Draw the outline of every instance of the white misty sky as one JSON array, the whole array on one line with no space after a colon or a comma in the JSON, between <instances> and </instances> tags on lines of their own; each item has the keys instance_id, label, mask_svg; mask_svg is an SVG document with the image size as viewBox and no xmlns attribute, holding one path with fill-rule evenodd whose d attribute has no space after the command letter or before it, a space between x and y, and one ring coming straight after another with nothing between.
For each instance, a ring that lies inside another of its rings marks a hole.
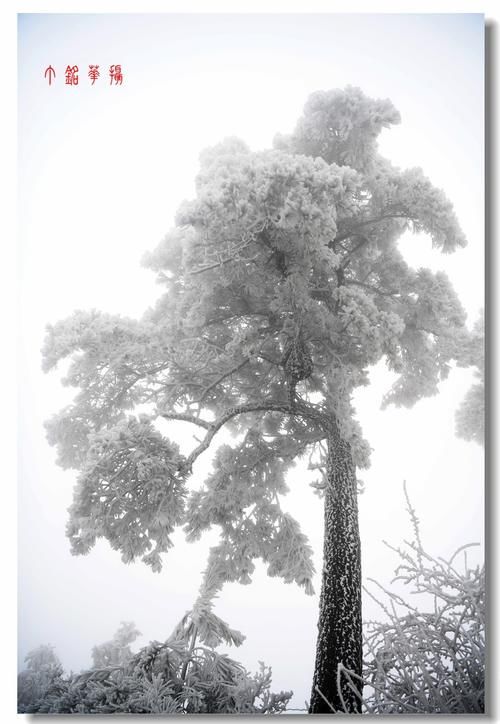
<instances>
[{"instance_id":1,"label":"white misty sky","mask_svg":"<svg viewBox=\"0 0 500 724\"><path fill-rule=\"evenodd\" d=\"M122 620L133 620L144 635L140 642L165 638L194 600L213 534L206 535L198 545L187 545L180 534L159 576L140 563L126 567L104 541L85 557L71 557L64 531L76 473L59 469L44 436L43 421L71 400L72 391L61 387L58 373L44 376L39 368L45 326L79 309L95 308L138 317L160 294L152 273L139 267L141 256L162 240L182 199L193 196L199 151L231 134L241 137L255 150L270 147L274 133L291 131L310 92L352 84L374 97L389 97L403 115L401 125L381 135L380 150L399 166L420 166L451 199L469 241L468 248L448 257L432 251L426 237L407 236L401 244L410 263L448 272L473 323L483 303L483 16L477 15L24 15L19 20L19 224L20 232L19 483L19 660L40 643L52 643L66 668L76 670L89 665L92 645L110 638ZM374 450L371 469L359 473L367 489L359 500L364 575L388 583L398 561L383 547L382 538L396 544L412 534L401 487L405 479L421 522L423 542L431 553L447 556L465 542L483 542L484 477L482 448L454 438L454 412L473 378L469 371L453 371L438 397L420 402L411 410L378 409L390 379L382 367L372 371L372 385L359 393L355 402L364 433ZM253 671L261 659L273 667L273 689L294 689L296 707L310 696L318 599L268 576L259 564L252 586L226 585L217 604L217 613L248 636L243 648L229 652ZM282 505L299 519L316 552L319 573L322 538L322 505L308 485L308 477L299 466L289 477L291 491ZM80 67L80 83L76 88L64 85L64 68L76 64ZM121 62L124 76L123 86L109 86L108 67ZM92 87L86 75L89 64L100 64L101 78ZM58 73L50 88L42 75L50 63ZM180 424L174 432L187 446L190 430ZM198 481L211 462L203 457L195 471ZM370 619L379 613L367 601L365 615ZM479 561L483 553L480 547L470 558Z\"/></svg>"}]
</instances>

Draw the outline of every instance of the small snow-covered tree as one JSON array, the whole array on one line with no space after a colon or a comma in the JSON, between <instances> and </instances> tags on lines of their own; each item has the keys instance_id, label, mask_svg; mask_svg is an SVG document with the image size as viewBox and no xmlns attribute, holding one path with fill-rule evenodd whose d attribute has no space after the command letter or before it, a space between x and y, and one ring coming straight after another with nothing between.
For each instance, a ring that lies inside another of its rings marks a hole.
<instances>
[{"instance_id":1,"label":"small snow-covered tree","mask_svg":"<svg viewBox=\"0 0 500 724\"><path fill-rule=\"evenodd\" d=\"M52 646L48 645L42 645L32 650L25 656L26 668L18 674L18 709L20 713L28 711L29 707L35 705L42 700L53 685L61 676L63 672L63 667Z\"/></svg>"},{"instance_id":2,"label":"small snow-covered tree","mask_svg":"<svg viewBox=\"0 0 500 724\"><path fill-rule=\"evenodd\" d=\"M257 557L267 564L269 574L297 583L310 595L314 570L310 548L298 522L280 508L280 497L286 493L285 475L295 460L308 453L322 472L325 497L324 554L317 652L310 711L329 711L324 698L338 707L335 674L339 663L361 674L362 647L360 547L358 525L356 468L368 465L369 451L350 401L354 390L368 381L368 367L383 358L398 377L384 403L410 406L421 397L435 394L457 355L457 342L464 330L465 314L445 273L410 269L398 248L398 237L410 229L419 245L422 233L431 237L434 248L447 253L466 244L449 201L418 169L400 171L377 153L377 134L401 119L390 100L371 100L355 87L312 94L292 135L275 139L274 149L252 152L241 139L229 139L202 154L195 199L181 206L175 227L144 263L155 271L164 290L155 307L136 320L94 311L80 311L48 328L43 363L47 371L64 358L72 359L64 382L79 389L72 404L47 423L49 441L57 446L60 465L80 471L67 530L74 553L87 553L101 536L129 562L139 557L158 572L175 528L182 525L191 541L216 524L221 529L220 543L212 549L195 614L198 636L200 616L212 615L211 599L227 580L249 583ZM235 444L218 447L212 469L201 490L189 491L188 483L193 464L224 426L236 433ZM187 457L165 435L163 420L187 421L200 429L202 439ZM359 699L344 691L351 710L358 711Z\"/></svg>"},{"instance_id":3,"label":"small snow-covered tree","mask_svg":"<svg viewBox=\"0 0 500 724\"><path fill-rule=\"evenodd\" d=\"M96 646L92 650L92 659L94 668L100 668L108 666L116 666L125 665L132 657L132 652L130 645L140 634L133 622L122 622L120 626L113 636L112 640Z\"/></svg>"}]
</instances>

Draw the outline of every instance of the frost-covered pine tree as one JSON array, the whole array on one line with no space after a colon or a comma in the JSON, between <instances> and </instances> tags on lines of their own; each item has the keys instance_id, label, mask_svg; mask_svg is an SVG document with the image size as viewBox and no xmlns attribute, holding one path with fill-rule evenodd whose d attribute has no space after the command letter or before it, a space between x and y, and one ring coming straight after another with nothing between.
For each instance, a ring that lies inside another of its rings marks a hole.
<instances>
[{"instance_id":1,"label":"frost-covered pine tree","mask_svg":"<svg viewBox=\"0 0 500 724\"><path fill-rule=\"evenodd\" d=\"M220 544L211 549L199 600L192 614L192 636L213 632L218 620L206 627L214 593L227 581L249 582L257 557L267 564L269 574L294 582L313 594L311 550L298 522L280 509L287 471L296 459L311 453L324 478L324 555L317 650L310 709L314 714L340 708L335 676L339 663L361 675L362 644L360 546L358 527L356 467L367 466L369 454L350 401L354 390L368 381L368 368L383 358L398 377L384 403L409 406L421 397L435 394L465 333L465 314L445 273L410 269L398 248L398 238L406 231L429 235L438 251L450 252L466 243L450 203L419 169L400 171L377 153L377 136L382 129L400 121L390 100L371 100L355 87L312 94L292 135L276 139L272 150L253 152L241 140L229 139L202 154L195 199L181 206L173 229L144 263L157 272L164 294L139 320L82 310L49 328L43 353L45 370L70 357L65 383L79 389L72 404L48 422L48 440L57 445L60 465L79 470L67 531L74 553L87 553L101 536L129 562L139 557L157 571L175 528L182 525L191 541L215 524L221 528ZM193 464L224 426L235 432L234 444L217 447L210 475L201 490L189 491L189 479ZM201 433L200 443L185 457L165 435L162 420L190 421ZM357 712L360 700L347 689L343 692L349 709Z\"/></svg>"}]
</instances>

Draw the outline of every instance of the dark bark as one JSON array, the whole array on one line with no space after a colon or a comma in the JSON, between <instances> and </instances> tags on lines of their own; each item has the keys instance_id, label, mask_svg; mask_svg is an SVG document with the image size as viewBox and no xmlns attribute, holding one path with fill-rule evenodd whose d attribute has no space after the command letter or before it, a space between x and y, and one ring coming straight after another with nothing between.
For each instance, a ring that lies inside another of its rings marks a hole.
<instances>
[{"instance_id":1,"label":"dark bark","mask_svg":"<svg viewBox=\"0 0 500 724\"><path fill-rule=\"evenodd\" d=\"M342 712L358 713L360 709L360 700L347 685L346 676L341 676L341 693L345 703L345 709L337 685L337 671L340 663L361 677L362 671L361 569L360 543L359 532L356 475L350 445L341 438L337 424L333 424L328 440L327 483L325 494L324 523L324 554L315 668L309 713L332 713L332 709ZM360 690L360 682L354 678L353 683Z\"/></svg>"}]
</instances>

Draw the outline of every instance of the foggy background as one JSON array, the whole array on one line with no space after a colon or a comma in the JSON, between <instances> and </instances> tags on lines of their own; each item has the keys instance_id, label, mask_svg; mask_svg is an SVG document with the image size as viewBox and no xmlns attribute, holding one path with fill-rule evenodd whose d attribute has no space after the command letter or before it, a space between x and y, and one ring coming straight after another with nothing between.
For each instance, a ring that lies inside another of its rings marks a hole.
<instances>
[{"instance_id":1,"label":"foggy background","mask_svg":"<svg viewBox=\"0 0 500 724\"><path fill-rule=\"evenodd\" d=\"M160 295L152 273L139 266L143 253L155 247L172 224L179 202L193 196L199 151L231 134L243 138L253 150L270 147L275 133L292 131L308 95L316 90L357 84L368 96L390 98L402 114L402 124L381 134L380 151L398 166L419 166L452 201L470 246L447 257L432 250L427 237L406 235L400 244L410 264L444 270L450 276L472 324L483 306L484 244L483 213L483 16L472 15L24 15L19 20L19 227L20 231L19 402L19 666L28 651L42 643L52 643L66 670L88 667L92 646L110 639L122 620L133 620L143 635L132 647L165 638L195 599L210 545L217 539L216 530L189 546L179 533L159 575L140 563L126 566L104 540L85 557L71 557L64 530L76 472L60 470L44 435L43 422L71 400L74 391L60 386L59 374L42 375L40 353L45 326L81 308L138 316ZM470 370L455 370L442 386L440 396L421 401L411 410L378 409L392 378L381 366L371 372L372 385L356 394L356 409L366 438L373 448L371 469L359 473L366 487L359 500L364 575L388 584L398 560L382 543L383 538L396 545L412 535L402 489L404 479L420 520L423 544L430 553L447 557L464 542L483 541L484 474L482 448L454 438L454 412L473 379ZM273 668L273 690L294 689L293 707L309 699L314 660L318 599L267 575L259 562L251 585L226 584L216 606L216 613L248 636L242 647L228 652L253 672L261 659ZM322 503L307 484L311 478L298 466L289 477L290 493L281 503L299 520L317 555L316 591L319 595L322 539ZM108 71L111 64L122 64L123 86L110 86ZM64 85L65 66L79 65L79 86ZM197 462L193 483L201 481L210 463L209 451ZM87 76L89 64L100 64L101 78L92 86ZM189 446L190 426L176 425L176 438ZM58 75L50 87L43 74L50 63ZM382 615L367 599L364 618ZM470 563L483 559L483 545L469 554Z\"/></svg>"}]
</instances>

